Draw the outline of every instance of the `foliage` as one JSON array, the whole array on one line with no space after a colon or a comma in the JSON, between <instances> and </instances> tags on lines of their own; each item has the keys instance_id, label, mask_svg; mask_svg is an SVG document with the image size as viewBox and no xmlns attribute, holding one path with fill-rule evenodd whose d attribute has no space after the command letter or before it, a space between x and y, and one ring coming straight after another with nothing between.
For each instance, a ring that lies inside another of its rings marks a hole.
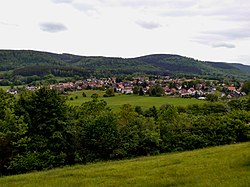
<instances>
[{"instance_id":1,"label":"foliage","mask_svg":"<svg viewBox=\"0 0 250 187\"><path fill-rule=\"evenodd\" d=\"M250 92L250 80L246 81L245 81L241 90L241 91L247 93L245 94L249 94Z\"/></svg>"},{"instance_id":2,"label":"foliage","mask_svg":"<svg viewBox=\"0 0 250 187\"><path fill-rule=\"evenodd\" d=\"M46 88L42 88L37 91L32 93L28 93L26 92L20 95L20 99L18 101L16 105L16 114L25 116L25 121L28 125L27 134L31 142L27 146L27 153L24 155L22 155L12 163L12 168L17 172L23 172L31 170L38 170L46 168L50 168L64 164L68 163L72 163L73 160L71 151L72 149L71 138L71 134L70 132L71 126L70 122L68 118L68 108L63 97L62 97L54 90L50 90ZM24 163L27 163L27 169L24 164ZM37 161L35 160L39 161L35 164L33 163Z\"/></svg>"},{"instance_id":3,"label":"foliage","mask_svg":"<svg viewBox=\"0 0 250 187\"><path fill-rule=\"evenodd\" d=\"M99 97L100 96L96 93L93 93L91 96L91 98L95 99Z\"/></svg>"},{"instance_id":4,"label":"foliage","mask_svg":"<svg viewBox=\"0 0 250 187\"><path fill-rule=\"evenodd\" d=\"M157 96L158 97L164 95L164 91L162 87L158 84L156 84L156 85L152 87L148 90L148 94L151 96Z\"/></svg>"},{"instance_id":5,"label":"foliage","mask_svg":"<svg viewBox=\"0 0 250 187\"><path fill-rule=\"evenodd\" d=\"M142 155L154 154L157 152L159 144L160 139L159 132L157 126L155 126L152 118L148 118L148 119L142 116L138 115L138 113L134 112L132 106L127 104L128 105L124 105L118 115L118 127L120 136L119 147L116 151L116 155L118 158L121 157L128 157Z\"/></svg>"},{"instance_id":6,"label":"foliage","mask_svg":"<svg viewBox=\"0 0 250 187\"><path fill-rule=\"evenodd\" d=\"M114 89L113 88L109 88L109 90L108 88L103 96L104 97L111 97L115 96Z\"/></svg>"},{"instance_id":7,"label":"foliage","mask_svg":"<svg viewBox=\"0 0 250 187\"><path fill-rule=\"evenodd\" d=\"M250 118L249 105L250 101L248 98L237 101L232 101L228 103L218 102L208 102L198 105L191 105L187 107L179 107L168 104L162 105L160 109L154 106L144 111L140 106L135 107L129 104L122 105L119 111L114 113L107 105L106 101L94 98L90 101L84 102L81 106L74 107L67 105L65 100L65 96L61 95L56 91L44 87L34 92L27 92L23 91L17 98L0 90L0 146L1 150L0 155L0 171L1 175L20 173L36 170L48 169L60 166L78 163L86 163L101 160L119 159L128 158L145 155L152 155L160 153L189 150L206 147L250 141ZM143 97L131 95L139 99Z\"/></svg>"},{"instance_id":8,"label":"foliage","mask_svg":"<svg viewBox=\"0 0 250 187\"><path fill-rule=\"evenodd\" d=\"M248 98L237 99L233 99L228 102L228 106L229 106L231 110L249 110L250 108L250 100L248 95Z\"/></svg>"},{"instance_id":9,"label":"foliage","mask_svg":"<svg viewBox=\"0 0 250 187\"><path fill-rule=\"evenodd\" d=\"M219 96L216 94L209 94L206 96L206 100L212 102L217 102L219 100Z\"/></svg>"},{"instance_id":10,"label":"foliage","mask_svg":"<svg viewBox=\"0 0 250 187\"><path fill-rule=\"evenodd\" d=\"M106 102L101 100L101 101L95 99L85 103L80 106L77 110L77 119L75 125L75 137L76 151L78 162L85 162L94 161L100 159L104 159L106 160L111 158L113 151L116 146L117 141L118 137L118 132L116 124L116 120L114 115L107 106Z\"/></svg>"},{"instance_id":11,"label":"foliage","mask_svg":"<svg viewBox=\"0 0 250 187\"><path fill-rule=\"evenodd\" d=\"M152 107L151 107L147 110L144 111L143 115L146 117L152 117L156 119L158 118L158 112L156 107L154 106Z\"/></svg>"},{"instance_id":12,"label":"foliage","mask_svg":"<svg viewBox=\"0 0 250 187\"><path fill-rule=\"evenodd\" d=\"M29 142L29 138L27 136L27 125L24 121L22 116L17 116L15 113L15 98L11 95L6 93L2 90L0 88L0 99L1 97L0 104L0 175L3 174L8 173L13 169L9 167L12 161L18 157L18 155L23 153L26 151L27 143Z\"/></svg>"},{"instance_id":13,"label":"foliage","mask_svg":"<svg viewBox=\"0 0 250 187\"><path fill-rule=\"evenodd\" d=\"M138 95L139 93L139 87L137 86L133 86L133 90L132 88L133 94Z\"/></svg>"},{"instance_id":14,"label":"foliage","mask_svg":"<svg viewBox=\"0 0 250 187\"><path fill-rule=\"evenodd\" d=\"M190 105L187 107L186 112L191 114L198 115L206 115L215 113L216 114L224 114L229 111L229 107L225 103L219 102L208 102L210 103L205 103L200 105L196 104Z\"/></svg>"},{"instance_id":15,"label":"foliage","mask_svg":"<svg viewBox=\"0 0 250 187\"><path fill-rule=\"evenodd\" d=\"M144 94L143 88L141 86L138 93L140 96L143 96Z\"/></svg>"},{"instance_id":16,"label":"foliage","mask_svg":"<svg viewBox=\"0 0 250 187\"><path fill-rule=\"evenodd\" d=\"M87 97L86 93L84 91L82 94L83 97Z\"/></svg>"}]
</instances>

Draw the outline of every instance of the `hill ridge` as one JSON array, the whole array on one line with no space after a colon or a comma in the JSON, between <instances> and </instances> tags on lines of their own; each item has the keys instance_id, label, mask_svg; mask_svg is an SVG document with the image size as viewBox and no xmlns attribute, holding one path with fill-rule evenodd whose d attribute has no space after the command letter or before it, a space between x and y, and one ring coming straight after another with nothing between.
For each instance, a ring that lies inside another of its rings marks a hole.
<instances>
[{"instance_id":1,"label":"hill ridge","mask_svg":"<svg viewBox=\"0 0 250 187\"><path fill-rule=\"evenodd\" d=\"M234 77L242 79L246 79L250 78L250 66L238 63L215 62L195 60L196 59L175 54L162 54L164 53L146 55L130 58L115 57L95 56L88 56L76 55L68 53L56 53L31 50L0 50L0 71L12 71L13 75L15 76L19 75L24 76L51 74L55 74L57 76L56 72L68 72L73 71L80 75L96 75L101 72L105 75L133 74L135 73L157 75L173 75L180 76L184 75L203 76L209 76ZM42 66L45 72L37 71L32 71L32 69L38 69Z\"/></svg>"}]
</instances>

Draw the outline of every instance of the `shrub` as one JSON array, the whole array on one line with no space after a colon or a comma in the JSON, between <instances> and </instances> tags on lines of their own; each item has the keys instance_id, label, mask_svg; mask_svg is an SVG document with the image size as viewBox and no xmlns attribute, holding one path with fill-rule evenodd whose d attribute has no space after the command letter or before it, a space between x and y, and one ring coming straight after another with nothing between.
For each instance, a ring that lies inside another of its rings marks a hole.
<instances>
[{"instance_id":1,"label":"shrub","mask_svg":"<svg viewBox=\"0 0 250 187\"><path fill-rule=\"evenodd\" d=\"M95 93L91 95L91 98L98 98L100 96L96 93Z\"/></svg>"},{"instance_id":2,"label":"shrub","mask_svg":"<svg viewBox=\"0 0 250 187\"><path fill-rule=\"evenodd\" d=\"M86 93L84 91L82 94L83 97L87 97Z\"/></svg>"}]
</instances>

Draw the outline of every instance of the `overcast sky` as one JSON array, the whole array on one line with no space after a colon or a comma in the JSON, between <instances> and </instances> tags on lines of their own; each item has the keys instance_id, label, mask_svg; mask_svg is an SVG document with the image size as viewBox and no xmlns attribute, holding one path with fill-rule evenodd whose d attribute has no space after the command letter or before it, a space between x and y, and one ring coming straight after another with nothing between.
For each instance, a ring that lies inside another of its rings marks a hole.
<instances>
[{"instance_id":1,"label":"overcast sky","mask_svg":"<svg viewBox=\"0 0 250 187\"><path fill-rule=\"evenodd\" d=\"M81 55L128 57L134 57L143 55L160 53L169 54L177 54L190 57L201 60L232 62L239 62L250 65L250 0L87 0L1 0L0 5L0 49L28 49L61 53L69 53Z\"/></svg>"}]
</instances>

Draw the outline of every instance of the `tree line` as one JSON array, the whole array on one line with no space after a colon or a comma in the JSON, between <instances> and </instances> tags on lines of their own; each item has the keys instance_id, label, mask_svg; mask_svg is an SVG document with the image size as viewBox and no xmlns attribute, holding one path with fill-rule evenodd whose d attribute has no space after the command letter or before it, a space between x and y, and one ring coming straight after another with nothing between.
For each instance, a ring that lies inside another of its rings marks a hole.
<instances>
[{"instance_id":1,"label":"tree line","mask_svg":"<svg viewBox=\"0 0 250 187\"><path fill-rule=\"evenodd\" d=\"M177 151L182 151L219 145L248 141L250 140L250 99L233 100L227 103L215 102L209 102L199 105L191 105L187 107L178 107L166 104L159 108L154 107L144 110L139 106L134 107L128 104L122 106L118 112L114 112L108 107L106 102L95 98L91 101L83 103L80 107L73 107L66 104L66 98L55 90L51 90L47 88L42 88L34 92L23 91L18 98L1 90L0 91L0 175L6 175L24 173L30 171L48 169L65 165L82 164L103 160L121 159Z\"/></svg>"}]
</instances>

